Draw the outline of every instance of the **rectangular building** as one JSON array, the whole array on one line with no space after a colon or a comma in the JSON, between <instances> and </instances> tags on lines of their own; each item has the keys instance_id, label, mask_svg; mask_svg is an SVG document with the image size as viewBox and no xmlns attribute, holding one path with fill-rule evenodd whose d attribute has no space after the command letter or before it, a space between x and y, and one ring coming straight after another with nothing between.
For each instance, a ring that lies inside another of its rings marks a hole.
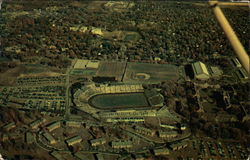
<instances>
[{"instance_id":1,"label":"rectangular building","mask_svg":"<svg viewBox=\"0 0 250 160\"><path fill-rule=\"evenodd\" d=\"M170 152L169 149L165 148L160 148L162 149L154 149L154 153L156 156L163 155L169 155Z\"/></svg>"},{"instance_id":2,"label":"rectangular building","mask_svg":"<svg viewBox=\"0 0 250 160\"><path fill-rule=\"evenodd\" d=\"M25 141L27 144L31 144L35 142L35 138L33 134L30 132L26 132L25 135Z\"/></svg>"},{"instance_id":3,"label":"rectangular building","mask_svg":"<svg viewBox=\"0 0 250 160\"><path fill-rule=\"evenodd\" d=\"M238 68L240 69L236 71L236 73L237 77L241 80L245 80L249 78L247 72L242 68Z\"/></svg>"},{"instance_id":4,"label":"rectangular building","mask_svg":"<svg viewBox=\"0 0 250 160\"><path fill-rule=\"evenodd\" d=\"M55 144L56 142L56 140L50 133L46 132L42 135L47 139L47 141L51 144Z\"/></svg>"},{"instance_id":5,"label":"rectangular building","mask_svg":"<svg viewBox=\"0 0 250 160\"><path fill-rule=\"evenodd\" d=\"M46 127L49 132L51 132L56 129L61 127L61 122L59 121L57 122L55 122L51 124Z\"/></svg>"},{"instance_id":6,"label":"rectangular building","mask_svg":"<svg viewBox=\"0 0 250 160\"><path fill-rule=\"evenodd\" d=\"M38 129L39 126L43 124L46 120L44 119L39 119L35 121L30 124L31 129L35 129L33 130Z\"/></svg>"},{"instance_id":7,"label":"rectangular building","mask_svg":"<svg viewBox=\"0 0 250 160\"><path fill-rule=\"evenodd\" d=\"M71 121L66 121L66 125L67 127L71 127L80 128L81 126L81 122Z\"/></svg>"},{"instance_id":8,"label":"rectangular building","mask_svg":"<svg viewBox=\"0 0 250 160\"><path fill-rule=\"evenodd\" d=\"M96 153L96 156L97 160L105 160L103 154L98 153L97 155Z\"/></svg>"},{"instance_id":9,"label":"rectangular building","mask_svg":"<svg viewBox=\"0 0 250 160\"><path fill-rule=\"evenodd\" d=\"M155 117L157 112L156 110L140 110L142 111L138 110L125 110L123 111L107 112L101 112L100 115L101 117L114 118L129 117L133 118L134 117Z\"/></svg>"},{"instance_id":10,"label":"rectangular building","mask_svg":"<svg viewBox=\"0 0 250 160\"><path fill-rule=\"evenodd\" d=\"M155 133L155 131L144 127L138 126L135 127L136 132L138 132L138 133L150 136L153 136Z\"/></svg>"},{"instance_id":11,"label":"rectangular building","mask_svg":"<svg viewBox=\"0 0 250 160\"><path fill-rule=\"evenodd\" d=\"M72 146L76 144L81 142L82 140L83 139L79 136L76 136L71 138L67 140L66 139L66 144L67 142L68 146Z\"/></svg>"},{"instance_id":12,"label":"rectangular building","mask_svg":"<svg viewBox=\"0 0 250 160\"><path fill-rule=\"evenodd\" d=\"M170 147L173 149L171 150L178 150L184 148L188 146L188 143L184 141L181 142L172 144L171 145Z\"/></svg>"},{"instance_id":13,"label":"rectangular building","mask_svg":"<svg viewBox=\"0 0 250 160\"><path fill-rule=\"evenodd\" d=\"M75 157L81 160L89 160L89 158L87 158L86 153L78 152L74 154Z\"/></svg>"},{"instance_id":14,"label":"rectangular building","mask_svg":"<svg viewBox=\"0 0 250 160\"><path fill-rule=\"evenodd\" d=\"M175 131L159 131L159 137L162 138L172 138L177 137L178 133Z\"/></svg>"},{"instance_id":15,"label":"rectangular building","mask_svg":"<svg viewBox=\"0 0 250 160\"><path fill-rule=\"evenodd\" d=\"M235 67L242 67L242 66L238 59L236 58L232 58L231 60Z\"/></svg>"},{"instance_id":16,"label":"rectangular building","mask_svg":"<svg viewBox=\"0 0 250 160\"><path fill-rule=\"evenodd\" d=\"M63 156L58 152L56 151L54 151L50 153L56 160L64 160Z\"/></svg>"},{"instance_id":17,"label":"rectangular building","mask_svg":"<svg viewBox=\"0 0 250 160\"><path fill-rule=\"evenodd\" d=\"M97 138L99 139L94 139L90 141L91 145L91 146L95 147L96 146L105 144L107 142L105 138Z\"/></svg>"},{"instance_id":18,"label":"rectangular building","mask_svg":"<svg viewBox=\"0 0 250 160\"><path fill-rule=\"evenodd\" d=\"M174 125L166 124L162 124L161 122L160 127L170 129L174 129L172 130L177 129L179 129Z\"/></svg>"},{"instance_id":19,"label":"rectangular building","mask_svg":"<svg viewBox=\"0 0 250 160\"><path fill-rule=\"evenodd\" d=\"M144 122L145 121L143 117L134 117L132 118L109 118L105 121L107 122L111 122L113 123L122 122L135 123Z\"/></svg>"},{"instance_id":20,"label":"rectangular building","mask_svg":"<svg viewBox=\"0 0 250 160\"><path fill-rule=\"evenodd\" d=\"M205 64L201 62L196 62L192 64L192 68L194 73L195 78L201 80L206 80L210 78L210 75Z\"/></svg>"}]
</instances>

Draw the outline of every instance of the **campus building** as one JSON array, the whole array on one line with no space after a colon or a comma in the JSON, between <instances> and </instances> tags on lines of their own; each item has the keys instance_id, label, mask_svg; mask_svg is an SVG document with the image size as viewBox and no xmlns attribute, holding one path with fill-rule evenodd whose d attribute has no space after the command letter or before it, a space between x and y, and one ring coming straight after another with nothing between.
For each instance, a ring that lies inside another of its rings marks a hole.
<instances>
[{"instance_id":1,"label":"campus building","mask_svg":"<svg viewBox=\"0 0 250 160\"><path fill-rule=\"evenodd\" d=\"M155 132L155 131L144 127L138 126L135 127L136 132L138 132L138 133L150 136L154 136Z\"/></svg>"},{"instance_id":2,"label":"campus building","mask_svg":"<svg viewBox=\"0 0 250 160\"><path fill-rule=\"evenodd\" d=\"M39 128L38 127L42 125L42 124L46 122L46 120L44 119L39 119L35 121L30 124L31 129L35 130Z\"/></svg>"},{"instance_id":3,"label":"campus building","mask_svg":"<svg viewBox=\"0 0 250 160\"><path fill-rule=\"evenodd\" d=\"M34 133L28 132L26 132L25 135L25 141L27 144L31 144L35 142L35 138L33 134Z\"/></svg>"},{"instance_id":4,"label":"campus building","mask_svg":"<svg viewBox=\"0 0 250 160\"><path fill-rule=\"evenodd\" d=\"M178 133L175 131L159 131L159 137L162 138L172 138L177 137Z\"/></svg>"},{"instance_id":5,"label":"campus building","mask_svg":"<svg viewBox=\"0 0 250 160\"><path fill-rule=\"evenodd\" d=\"M83 139L79 136L76 136L71 138L67 140L66 139L66 144L67 142L68 146L72 146L76 144L81 142L82 140Z\"/></svg>"},{"instance_id":6,"label":"campus building","mask_svg":"<svg viewBox=\"0 0 250 160\"><path fill-rule=\"evenodd\" d=\"M66 125L67 127L71 127L80 128L81 126L81 122L71 121L66 121Z\"/></svg>"},{"instance_id":7,"label":"campus building","mask_svg":"<svg viewBox=\"0 0 250 160\"><path fill-rule=\"evenodd\" d=\"M161 155L169 155L170 152L169 149L165 148L161 148L159 149L154 149L154 155L158 156Z\"/></svg>"},{"instance_id":8,"label":"campus building","mask_svg":"<svg viewBox=\"0 0 250 160\"><path fill-rule=\"evenodd\" d=\"M42 135L47 139L47 141L50 143L48 144L52 144L50 145L56 144L56 140L50 133L46 132Z\"/></svg>"},{"instance_id":9,"label":"campus building","mask_svg":"<svg viewBox=\"0 0 250 160\"><path fill-rule=\"evenodd\" d=\"M47 126L46 129L50 132L51 132L56 129L61 127L61 122L59 121L57 122L55 122Z\"/></svg>"},{"instance_id":10,"label":"campus building","mask_svg":"<svg viewBox=\"0 0 250 160\"><path fill-rule=\"evenodd\" d=\"M170 148L171 146L172 150L178 150L184 148L188 146L188 143L184 141L180 142L172 144L171 144Z\"/></svg>"},{"instance_id":11,"label":"campus building","mask_svg":"<svg viewBox=\"0 0 250 160\"><path fill-rule=\"evenodd\" d=\"M56 151L54 151L50 153L52 157L53 156L56 160L64 160L63 155L62 155L58 152Z\"/></svg>"},{"instance_id":12,"label":"campus building","mask_svg":"<svg viewBox=\"0 0 250 160\"><path fill-rule=\"evenodd\" d=\"M197 79L202 80L206 80L210 78L210 75L207 68L205 64L199 61L197 62L196 62L192 64L192 68L194 73L194 77Z\"/></svg>"},{"instance_id":13,"label":"campus building","mask_svg":"<svg viewBox=\"0 0 250 160\"><path fill-rule=\"evenodd\" d=\"M110 122L114 123L121 122L136 123L144 122L146 120L142 117L130 117L132 118L128 117L124 117L126 118L110 118L106 119L106 122Z\"/></svg>"},{"instance_id":14,"label":"campus building","mask_svg":"<svg viewBox=\"0 0 250 160\"><path fill-rule=\"evenodd\" d=\"M94 139L90 141L92 147L93 146L94 147L105 144L106 143L106 139L104 138L97 138L99 139Z\"/></svg>"},{"instance_id":15,"label":"campus building","mask_svg":"<svg viewBox=\"0 0 250 160\"><path fill-rule=\"evenodd\" d=\"M132 148L133 144L132 146L132 141L115 141L111 142L111 144L112 148L116 149L131 148Z\"/></svg>"}]
</instances>

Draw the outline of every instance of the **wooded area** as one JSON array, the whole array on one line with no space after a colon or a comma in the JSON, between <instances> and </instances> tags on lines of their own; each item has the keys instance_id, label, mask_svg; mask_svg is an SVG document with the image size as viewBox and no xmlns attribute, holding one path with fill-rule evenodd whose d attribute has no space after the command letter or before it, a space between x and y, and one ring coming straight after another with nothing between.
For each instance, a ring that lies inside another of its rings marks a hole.
<instances>
[{"instance_id":1,"label":"wooded area","mask_svg":"<svg viewBox=\"0 0 250 160\"><path fill-rule=\"evenodd\" d=\"M92 6L93 10L88 7L92 2L73 3L69 1L60 2L56 1L51 2L47 1L43 1L42 5L35 1L31 1L35 5L30 5L25 1L18 2L12 1L3 4L2 15L0 20L1 48L3 52L3 56L13 59L18 59L21 61L37 62L43 64L61 67L65 67L69 63L68 58L103 59L127 59L130 61L139 61L152 62L156 56L161 58L161 62L179 64L185 62L189 59L208 61L208 57L217 54L227 56L233 55L233 51L229 43L221 29L217 23L211 9L207 6L196 6L191 3L169 2L160 1L156 2L135 2L135 7L128 9L124 12L109 11L102 6ZM247 47L249 37L247 34L248 11L240 8L237 9L225 8L225 13L232 25L235 29L244 46ZM130 41L110 39L88 32L73 31L68 28L78 25L90 27L97 27L107 31L133 31L139 33L141 37L138 41ZM18 15L11 19L9 14L13 11ZM28 13L23 15L19 13L24 11Z\"/></svg>"}]
</instances>

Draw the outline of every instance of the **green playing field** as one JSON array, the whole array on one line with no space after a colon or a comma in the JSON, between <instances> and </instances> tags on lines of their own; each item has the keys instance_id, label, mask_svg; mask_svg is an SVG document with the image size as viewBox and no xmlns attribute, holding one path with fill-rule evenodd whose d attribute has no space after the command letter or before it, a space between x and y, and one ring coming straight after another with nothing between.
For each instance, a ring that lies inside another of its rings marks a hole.
<instances>
[{"instance_id":1,"label":"green playing field","mask_svg":"<svg viewBox=\"0 0 250 160\"><path fill-rule=\"evenodd\" d=\"M143 93L123 93L121 94L107 94L99 95L92 97L89 101L91 105L97 108L102 109L118 109L123 108L142 107L147 107L148 105L147 99Z\"/></svg>"}]
</instances>

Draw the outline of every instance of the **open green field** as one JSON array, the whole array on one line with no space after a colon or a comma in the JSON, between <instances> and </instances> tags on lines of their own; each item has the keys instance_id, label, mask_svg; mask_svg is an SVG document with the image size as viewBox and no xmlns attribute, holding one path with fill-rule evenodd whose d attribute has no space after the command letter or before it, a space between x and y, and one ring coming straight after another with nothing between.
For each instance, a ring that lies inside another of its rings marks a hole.
<instances>
[{"instance_id":1,"label":"open green field","mask_svg":"<svg viewBox=\"0 0 250 160\"><path fill-rule=\"evenodd\" d=\"M107 94L99 95L92 97L89 101L90 104L94 107L101 109L119 109L123 108L144 107L148 107L148 103L146 98L143 93L123 93L121 94Z\"/></svg>"},{"instance_id":2,"label":"open green field","mask_svg":"<svg viewBox=\"0 0 250 160\"><path fill-rule=\"evenodd\" d=\"M127 67L123 81L126 82L148 82L152 83L164 81L169 80L177 80L179 77L179 70L176 66L168 64L157 64L139 63L128 63ZM141 76L144 74L145 76Z\"/></svg>"}]
</instances>

